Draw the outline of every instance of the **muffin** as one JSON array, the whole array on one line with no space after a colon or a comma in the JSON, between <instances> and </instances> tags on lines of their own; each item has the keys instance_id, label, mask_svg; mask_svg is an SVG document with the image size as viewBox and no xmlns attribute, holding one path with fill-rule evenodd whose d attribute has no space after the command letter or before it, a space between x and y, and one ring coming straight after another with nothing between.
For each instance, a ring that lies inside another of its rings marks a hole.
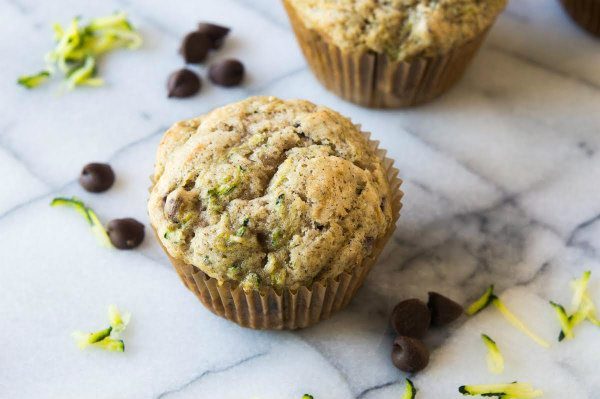
<instances>
[{"instance_id":1,"label":"muffin","mask_svg":"<svg viewBox=\"0 0 600 399\"><path fill-rule=\"evenodd\" d=\"M561 0L563 7L574 21L583 28L594 35L600 37L600 0Z\"/></svg>"},{"instance_id":2,"label":"muffin","mask_svg":"<svg viewBox=\"0 0 600 399\"><path fill-rule=\"evenodd\" d=\"M289 17L302 50L313 72L325 87L345 99L363 106L379 108L394 108L416 105L433 99L447 90L458 81L481 45L489 29L506 4L506 0L319 0L283 0Z\"/></svg>"},{"instance_id":3,"label":"muffin","mask_svg":"<svg viewBox=\"0 0 600 399\"><path fill-rule=\"evenodd\" d=\"M286 101L271 97L254 97L217 109L205 115L177 123L167 131L159 145L148 206L151 224L159 240L184 283L212 311L243 326L264 329L291 329L305 327L326 318L347 304L358 288L394 229L400 207L400 182L390 160L348 119L329 109L302 100Z\"/></svg>"}]
</instances>

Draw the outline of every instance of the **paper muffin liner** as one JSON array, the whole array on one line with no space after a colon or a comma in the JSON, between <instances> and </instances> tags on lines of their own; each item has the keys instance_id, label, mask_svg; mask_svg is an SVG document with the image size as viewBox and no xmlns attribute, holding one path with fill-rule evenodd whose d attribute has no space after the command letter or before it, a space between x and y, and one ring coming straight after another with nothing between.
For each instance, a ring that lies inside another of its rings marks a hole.
<instances>
[{"instance_id":1,"label":"paper muffin liner","mask_svg":"<svg viewBox=\"0 0 600 399\"><path fill-rule=\"evenodd\" d=\"M441 95L454 85L462 76L482 44L489 31L489 27L471 40L447 53L432 57L418 57L410 61L399 62L391 59L386 55L373 52L353 52L343 51L337 46L330 43L319 33L306 27L297 14L294 8L287 0L283 0L286 10L303 53L311 69L321 83L328 89L344 99L365 107L378 108L398 108L412 106L427 102Z\"/></svg>"},{"instance_id":2,"label":"paper muffin liner","mask_svg":"<svg viewBox=\"0 0 600 399\"><path fill-rule=\"evenodd\" d=\"M560 0L564 8L573 20L580 26L589 32L599 37L600 37L600 1L596 0Z\"/></svg>"},{"instance_id":3,"label":"paper muffin liner","mask_svg":"<svg viewBox=\"0 0 600 399\"><path fill-rule=\"evenodd\" d=\"M362 264L334 278L330 278L315 282L309 287L301 287L295 290L285 288L279 292L270 287L261 291L244 291L239 285L221 281L208 275L199 269L178 259L173 258L163 246L164 250L185 286L194 293L203 305L215 314L232 321L241 326L256 329L296 329L308 327L328 318L336 312L346 307L364 281L368 273L375 264L380 253L395 230L396 223L399 218L403 193L400 189L402 182L398 176L398 170L393 165L393 161L386 157L386 151L378 148L380 142L370 140L370 133L362 132L382 162L390 186L392 213L392 220L388 229L384 236L374 243L372 254L364 260ZM162 247L162 243L157 234L157 238Z\"/></svg>"}]
</instances>

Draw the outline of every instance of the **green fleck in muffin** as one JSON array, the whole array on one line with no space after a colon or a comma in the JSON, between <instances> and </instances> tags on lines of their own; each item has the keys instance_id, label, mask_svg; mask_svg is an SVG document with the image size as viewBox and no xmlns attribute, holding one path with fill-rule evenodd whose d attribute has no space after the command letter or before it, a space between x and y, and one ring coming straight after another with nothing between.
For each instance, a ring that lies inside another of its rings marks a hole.
<instances>
[{"instance_id":1,"label":"green fleck in muffin","mask_svg":"<svg viewBox=\"0 0 600 399\"><path fill-rule=\"evenodd\" d=\"M331 90L342 97L359 104L374 107L397 107L416 104L436 97L457 81L482 42L489 28L506 5L507 0L284 0L291 21L306 58L318 78Z\"/></svg>"},{"instance_id":2,"label":"green fleck in muffin","mask_svg":"<svg viewBox=\"0 0 600 399\"><path fill-rule=\"evenodd\" d=\"M286 291L294 292L345 274L350 275L372 261L393 230L399 207L399 190L392 191L390 172L367 139L350 120L331 110L305 101L285 101L270 97L254 97L217 109L204 116L177 123L167 131L159 147L149 202L149 211L151 222L165 250L175 263L189 266L192 274L202 272L221 287L225 284L233 290L281 295Z\"/></svg>"}]
</instances>

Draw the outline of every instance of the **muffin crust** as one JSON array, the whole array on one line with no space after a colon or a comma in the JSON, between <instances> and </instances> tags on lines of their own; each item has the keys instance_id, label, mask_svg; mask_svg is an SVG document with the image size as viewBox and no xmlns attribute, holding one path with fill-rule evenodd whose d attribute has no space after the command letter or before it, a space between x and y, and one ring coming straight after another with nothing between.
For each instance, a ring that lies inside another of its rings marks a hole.
<instances>
[{"instance_id":1,"label":"muffin crust","mask_svg":"<svg viewBox=\"0 0 600 399\"><path fill-rule=\"evenodd\" d=\"M370 51L386 54L392 59L399 61L409 60L418 56L433 56L444 53L470 40L489 27L506 5L507 0L285 0L292 6L306 27L319 33L328 41L346 51Z\"/></svg>"},{"instance_id":2,"label":"muffin crust","mask_svg":"<svg viewBox=\"0 0 600 399\"><path fill-rule=\"evenodd\" d=\"M194 266L218 280L239 283L247 290L270 286L275 288L309 286L313 281L336 276L361 264L371 253L378 240L383 238L392 221L390 189L379 159L361 133L348 119L329 109L301 100L285 101L270 97L254 97L217 109L204 116L177 123L167 131L159 147L149 202L150 219L163 245L171 256Z\"/></svg>"}]
</instances>

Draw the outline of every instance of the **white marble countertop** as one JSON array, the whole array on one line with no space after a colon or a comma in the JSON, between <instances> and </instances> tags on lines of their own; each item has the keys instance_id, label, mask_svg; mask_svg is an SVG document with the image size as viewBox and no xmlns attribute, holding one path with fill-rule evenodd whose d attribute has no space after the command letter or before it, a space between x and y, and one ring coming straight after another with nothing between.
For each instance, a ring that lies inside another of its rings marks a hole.
<instances>
[{"instance_id":1,"label":"white marble countertop","mask_svg":"<svg viewBox=\"0 0 600 399\"><path fill-rule=\"evenodd\" d=\"M600 330L588 324L578 328L575 340L557 344L558 326L547 300L569 303L568 281L586 269L592 269L591 293L600 305L600 42L576 29L553 0L514 0L499 20L468 73L455 89L431 105L403 111L371 111L343 102L323 89L309 72L297 46L280 4L275 0L95 0L0 0L0 183L0 398L227 398L296 399L309 392L317 399L400 398L405 376L389 362L392 335L386 320L396 301L436 290L463 302L470 301L492 282L508 305L553 346L542 350L490 310L431 335L428 342L434 349L429 367L414 378L421 399L459 398L458 385L521 380L545 391L545 398L599 398ZM126 252L99 248L84 222L68 212L48 207L50 199L58 195L77 195L90 204L103 220L131 216L147 222L145 205L155 149L163 131L174 122L253 94L271 94L286 98L304 98L333 107L370 130L394 158L404 180L405 204L396 234L348 310L317 326L300 332L260 332L243 329L210 313L183 287L152 236L137 250ZM15 85L16 76L36 71L51 43L51 22L68 22L73 15L97 16L123 8L144 33L145 45L139 51L114 53L100 65L108 86L60 94L55 83L29 92ZM234 56L243 60L250 72L244 87L226 90L206 84L201 94L189 100L168 100L165 88L166 76L183 64L176 51L181 37L203 19L232 26L232 37L214 59ZM127 351L123 354L78 350L70 337L72 330L102 328L110 303L133 312L133 321L125 336ZM116 186L104 195L85 193L75 181L81 167L89 161L109 161L118 175ZM494 376L486 371L480 332L489 332L504 349L507 366L504 375Z\"/></svg>"}]
</instances>

